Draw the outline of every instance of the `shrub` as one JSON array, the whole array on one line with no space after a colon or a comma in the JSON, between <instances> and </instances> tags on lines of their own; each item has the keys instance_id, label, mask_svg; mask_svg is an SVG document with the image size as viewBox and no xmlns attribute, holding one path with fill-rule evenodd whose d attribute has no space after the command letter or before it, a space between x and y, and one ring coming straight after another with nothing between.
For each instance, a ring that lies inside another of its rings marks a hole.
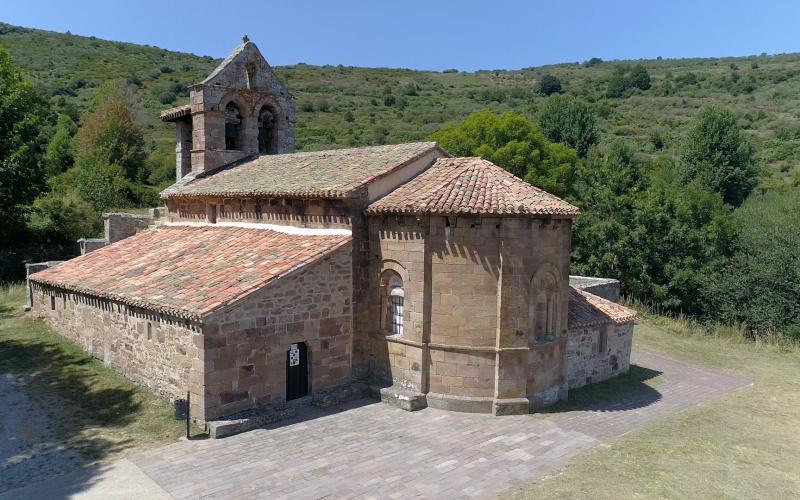
<instances>
[{"instance_id":1,"label":"shrub","mask_svg":"<svg viewBox=\"0 0 800 500\"><path fill-rule=\"evenodd\" d=\"M535 92L540 95L547 96L561 92L562 88L561 81L556 76L549 74L544 74L537 82L535 86Z\"/></svg>"},{"instance_id":2,"label":"shrub","mask_svg":"<svg viewBox=\"0 0 800 500\"><path fill-rule=\"evenodd\" d=\"M168 105L174 103L177 97L175 94L169 91L163 91L158 94L158 99L161 104Z\"/></svg>"}]
</instances>

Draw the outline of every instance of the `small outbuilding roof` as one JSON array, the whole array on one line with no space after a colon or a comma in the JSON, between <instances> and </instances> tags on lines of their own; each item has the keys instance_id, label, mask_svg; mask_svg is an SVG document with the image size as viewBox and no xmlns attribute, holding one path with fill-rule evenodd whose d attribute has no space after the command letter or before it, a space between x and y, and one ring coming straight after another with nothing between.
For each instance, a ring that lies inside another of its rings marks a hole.
<instances>
[{"instance_id":1,"label":"small outbuilding roof","mask_svg":"<svg viewBox=\"0 0 800 500\"><path fill-rule=\"evenodd\" d=\"M162 197L239 196L329 198L346 198L359 188L438 149L435 142L414 143L273 155L264 155L200 176L183 185L175 185L162 193Z\"/></svg>"},{"instance_id":2,"label":"small outbuilding roof","mask_svg":"<svg viewBox=\"0 0 800 500\"><path fill-rule=\"evenodd\" d=\"M160 116L161 121L166 122L171 122L189 115L191 114L191 106L192 105L188 104L183 105L171 108L161 111Z\"/></svg>"},{"instance_id":3,"label":"small outbuilding roof","mask_svg":"<svg viewBox=\"0 0 800 500\"><path fill-rule=\"evenodd\" d=\"M406 183L370 205L367 209L368 214L402 213L411 214L467 214L576 216L579 212L578 208L555 196L526 182L487 160L476 157L460 157L456 158L440 158L428 169Z\"/></svg>"},{"instance_id":4,"label":"small outbuilding roof","mask_svg":"<svg viewBox=\"0 0 800 500\"><path fill-rule=\"evenodd\" d=\"M608 324L619 324L633 321L637 315L636 311L580 289L570 286L569 291L568 324L569 328L587 327Z\"/></svg>"},{"instance_id":5,"label":"small outbuilding roof","mask_svg":"<svg viewBox=\"0 0 800 500\"><path fill-rule=\"evenodd\" d=\"M351 235L337 234L314 235L285 233L266 229L206 226L161 226L135 235L32 275L31 281L123 303L187 319L200 320L210 313L231 303L289 273L321 258L351 241Z\"/></svg>"}]
</instances>

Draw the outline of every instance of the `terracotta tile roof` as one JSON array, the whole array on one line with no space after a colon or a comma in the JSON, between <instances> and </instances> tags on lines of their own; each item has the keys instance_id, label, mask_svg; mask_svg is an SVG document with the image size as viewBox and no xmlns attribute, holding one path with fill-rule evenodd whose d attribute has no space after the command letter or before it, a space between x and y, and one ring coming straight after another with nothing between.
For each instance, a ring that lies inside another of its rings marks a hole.
<instances>
[{"instance_id":1,"label":"terracotta tile roof","mask_svg":"<svg viewBox=\"0 0 800 500\"><path fill-rule=\"evenodd\" d=\"M194 196L247 196L344 198L360 187L438 148L434 142L414 143L275 155L264 155L197 178L187 184L167 189L162 194L163 198Z\"/></svg>"},{"instance_id":2,"label":"terracotta tile roof","mask_svg":"<svg viewBox=\"0 0 800 500\"><path fill-rule=\"evenodd\" d=\"M462 158L443 158L436 161L432 167L369 206L367 212L373 214L390 213L473 214L524 215L562 215L573 216L579 213L578 208L520 179L489 161L475 157Z\"/></svg>"},{"instance_id":3,"label":"terracotta tile roof","mask_svg":"<svg viewBox=\"0 0 800 500\"><path fill-rule=\"evenodd\" d=\"M323 256L348 243L350 235L296 235L262 229L205 226L197 227L162 226L147 230L113 244L32 275L32 281L109 299L183 318L197 320L286 274Z\"/></svg>"},{"instance_id":4,"label":"terracotta tile roof","mask_svg":"<svg viewBox=\"0 0 800 500\"><path fill-rule=\"evenodd\" d=\"M175 107L161 111L160 116L161 121L166 122L170 122L182 117L191 115L191 108L190 104L186 104L179 106Z\"/></svg>"},{"instance_id":5,"label":"terracotta tile roof","mask_svg":"<svg viewBox=\"0 0 800 500\"><path fill-rule=\"evenodd\" d=\"M618 324L633 321L637 315L635 311L626 307L577 288L570 286L569 291L568 322L569 328L586 327L605 324Z\"/></svg>"}]
</instances>

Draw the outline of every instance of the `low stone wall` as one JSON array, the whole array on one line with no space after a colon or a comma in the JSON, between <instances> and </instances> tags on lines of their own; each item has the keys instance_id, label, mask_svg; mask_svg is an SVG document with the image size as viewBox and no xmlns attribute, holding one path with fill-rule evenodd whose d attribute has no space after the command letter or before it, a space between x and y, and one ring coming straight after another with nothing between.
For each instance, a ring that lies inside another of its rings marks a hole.
<instances>
[{"instance_id":1,"label":"low stone wall","mask_svg":"<svg viewBox=\"0 0 800 500\"><path fill-rule=\"evenodd\" d=\"M569 282L572 287L580 289L614 302L619 302L620 294L620 284L619 280L607 278L576 276L569 276Z\"/></svg>"},{"instance_id":2,"label":"low stone wall","mask_svg":"<svg viewBox=\"0 0 800 500\"><path fill-rule=\"evenodd\" d=\"M47 261L45 262L26 264L26 302L25 311L30 311L33 303L33 293L31 287L30 276L35 273L54 266L63 262L64 261Z\"/></svg>"},{"instance_id":3,"label":"low stone wall","mask_svg":"<svg viewBox=\"0 0 800 500\"><path fill-rule=\"evenodd\" d=\"M81 256L98 249L131 236L142 230L146 229L158 219L165 214L165 209L162 207L150 209L149 215L139 215L127 213L103 213L104 227L105 238L82 238L78 240L80 248Z\"/></svg>"},{"instance_id":4,"label":"low stone wall","mask_svg":"<svg viewBox=\"0 0 800 500\"><path fill-rule=\"evenodd\" d=\"M570 390L589 384L598 382L626 372L629 370L634 322L630 321L622 324L611 324L573 329L569 330L567 346L567 380Z\"/></svg>"},{"instance_id":5,"label":"low stone wall","mask_svg":"<svg viewBox=\"0 0 800 500\"><path fill-rule=\"evenodd\" d=\"M103 215L106 241L110 244L136 234L139 231L145 229L149 226L153 219L153 215L138 215L126 213L105 213Z\"/></svg>"},{"instance_id":6,"label":"low stone wall","mask_svg":"<svg viewBox=\"0 0 800 500\"><path fill-rule=\"evenodd\" d=\"M172 398L185 398L187 391L192 391L192 414L196 416L203 394L202 381L201 358L202 335L197 324L119 303L35 283L31 284L33 298L32 311L35 316L44 320L50 327L129 379L146 386L161 396ZM193 367L196 376L192 377Z\"/></svg>"},{"instance_id":7,"label":"low stone wall","mask_svg":"<svg viewBox=\"0 0 800 500\"><path fill-rule=\"evenodd\" d=\"M82 238L78 240L81 256L91 252L108 245L108 241L104 238Z\"/></svg>"}]
</instances>

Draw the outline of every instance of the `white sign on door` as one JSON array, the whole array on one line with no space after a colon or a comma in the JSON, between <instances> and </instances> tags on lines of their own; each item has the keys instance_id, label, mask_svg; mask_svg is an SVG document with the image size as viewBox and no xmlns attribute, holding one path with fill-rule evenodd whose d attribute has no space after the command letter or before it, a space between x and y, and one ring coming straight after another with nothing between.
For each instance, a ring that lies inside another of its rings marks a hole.
<instances>
[{"instance_id":1,"label":"white sign on door","mask_svg":"<svg viewBox=\"0 0 800 500\"><path fill-rule=\"evenodd\" d=\"M295 366L299 365L300 361L300 353L297 344L291 344L289 352L289 366Z\"/></svg>"}]
</instances>

